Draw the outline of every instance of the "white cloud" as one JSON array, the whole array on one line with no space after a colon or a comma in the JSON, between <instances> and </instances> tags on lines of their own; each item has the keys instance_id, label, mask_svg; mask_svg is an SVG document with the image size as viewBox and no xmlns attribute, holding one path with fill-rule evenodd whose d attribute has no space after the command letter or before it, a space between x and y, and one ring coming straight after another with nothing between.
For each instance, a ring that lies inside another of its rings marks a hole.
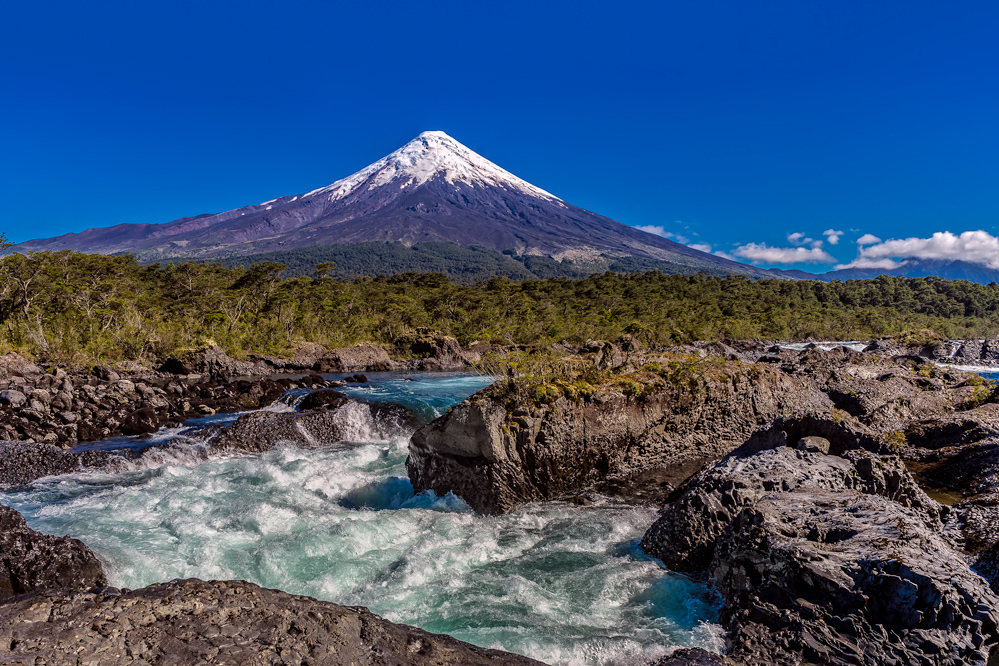
<instances>
[{"instance_id":1,"label":"white cloud","mask_svg":"<svg viewBox=\"0 0 999 666\"><path fill-rule=\"evenodd\" d=\"M732 261L738 261L738 258L726 252L720 250L713 252L714 256L716 256Z\"/></svg>"},{"instance_id":2,"label":"white cloud","mask_svg":"<svg viewBox=\"0 0 999 666\"><path fill-rule=\"evenodd\" d=\"M869 233L865 234L856 240L857 244L861 246L876 244L882 242L882 239Z\"/></svg>"},{"instance_id":3,"label":"white cloud","mask_svg":"<svg viewBox=\"0 0 999 666\"><path fill-rule=\"evenodd\" d=\"M800 244L804 242L805 234L800 232L796 232L788 235L787 238L788 242L796 245Z\"/></svg>"},{"instance_id":4,"label":"white cloud","mask_svg":"<svg viewBox=\"0 0 999 666\"><path fill-rule=\"evenodd\" d=\"M891 270L902 266L907 262L898 262L891 259L878 259L858 258L849 264L840 264L835 266L836 270L851 268L869 268L885 270Z\"/></svg>"},{"instance_id":5,"label":"white cloud","mask_svg":"<svg viewBox=\"0 0 999 666\"><path fill-rule=\"evenodd\" d=\"M822 235L827 236L829 243L833 245L837 245L841 236L844 235L844 232L840 230L829 229L824 231Z\"/></svg>"},{"instance_id":6,"label":"white cloud","mask_svg":"<svg viewBox=\"0 0 999 666\"><path fill-rule=\"evenodd\" d=\"M710 253L712 249L712 245L705 243L695 243L687 246L696 250L707 253Z\"/></svg>"},{"instance_id":7,"label":"white cloud","mask_svg":"<svg viewBox=\"0 0 999 666\"><path fill-rule=\"evenodd\" d=\"M665 231L664 226L658 225L641 225L633 227L639 230L648 233L661 236L667 238L671 238L675 235L670 232Z\"/></svg>"},{"instance_id":8,"label":"white cloud","mask_svg":"<svg viewBox=\"0 0 999 666\"><path fill-rule=\"evenodd\" d=\"M634 228L644 232L670 239L682 244L686 244L690 239L685 236L676 234L672 232L666 231L664 226L660 225L640 225L634 227Z\"/></svg>"},{"instance_id":9,"label":"white cloud","mask_svg":"<svg viewBox=\"0 0 999 666\"><path fill-rule=\"evenodd\" d=\"M750 243L733 249L731 254L743 259L747 259L756 264L784 264L807 263L831 263L835 261L833 257L819 247L807 248L803 247L783 248L770 247L765 244Z\"/></svg>"},{"instance_id":10,"label":"white cloud","mask_svg":"<svg viewBox=\"0 0 999 666\"><path fill-rule=\"evenodd\" d=\"M823 241L819 240L814 240L808 239L811 247L815 249L821 249L823 245Z\"/></svg>"},{"instance_id":11,"label":"white cloud","mask_svg":"<svg viewBox=\"0 0 999 666\"><path fill-rule=\"evenodd\" d=\"M893 239L868 246L861 246L857 257L854 261L840 267L885 267L890 260L907 258L959 260L986 266L993 269L999 269L999 239L982 230L962 232L959 236L949 232L936 232L929 238L910 238L898 240ZM874 266L874 262L880 262L879 266ZM870 240L865 236L860 240Z\"/></svg>"}]
</instances>

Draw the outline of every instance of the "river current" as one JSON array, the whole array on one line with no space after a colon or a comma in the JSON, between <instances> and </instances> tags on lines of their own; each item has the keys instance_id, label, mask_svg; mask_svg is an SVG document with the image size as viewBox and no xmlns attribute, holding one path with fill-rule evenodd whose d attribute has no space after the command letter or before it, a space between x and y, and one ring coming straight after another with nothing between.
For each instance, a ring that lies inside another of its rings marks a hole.
<instances>
[{"instance_id":1,"label":"river current","mask_svg":"<svg viewBox=\"0 0 999 666\"><path fill-rule=\"evenodd\" d=\"M365 606L390 620L448 634L477 645L515 651L555 665L644 664L678 646L698 646L718 651L723 645L717 621L718 602L705 585L668 571L640 550L638 543L656 511L603 498L586 507L550 502L527 505L505 516L480 517L455 495L414 494L405 470L408 436L379 440L359 409L348 441L328 442L313 450L282 446L263 454L212 456L209 443L181 439L184 429L165 430L143 441L116 440L104 446L157 445L138 462L119 474L87 473L50 477L0 496L0 502L20 510L34 530L80 538L100 557L113 586L135 588L176 578L238 579L338 603ZM480 376L446 374L384 374L343 390L364 398L404 403L428 421L489 383ZM294 394L269 409L293 409ZM236 415L213 417L216 422L231 422Z\"/></svg>"}]
</instances>

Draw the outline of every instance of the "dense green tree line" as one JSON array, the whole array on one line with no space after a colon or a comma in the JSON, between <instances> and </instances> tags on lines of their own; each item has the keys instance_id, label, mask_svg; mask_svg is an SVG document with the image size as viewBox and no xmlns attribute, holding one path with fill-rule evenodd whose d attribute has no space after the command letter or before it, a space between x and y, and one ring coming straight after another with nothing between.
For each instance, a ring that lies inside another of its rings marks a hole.
<instances>
[{"instance_id":1,"label":"dense green tree line","mask_svg":"<svg viewBox=\"0 0 999 666\"><path fill-rule=\"evenodd\" d=\"M701 339L748 338L779 339L862 339L927 327L946 337L999 336L999 286L925 278L883 278L844 282L792 281L671 275L655 272L623 274L609 272L580 279L556 278L515 283L502 276L463 286L436 272L337 280L327 274L336 268L326 264L309 276L282 277L284 266L270 261L241 269L203 263L143 266L129 256L108 257L64 251L9 255L0 261L0 351L15 350L41 358L78 365L128 359L154 359L215 342L231 354L288 352L297 341L311 341L337 347L365 340L390 344L423 326L454 335L464 345L476 340L507 344L524 344L618 338L627 332L654 346Z\"/></svg>"},{"instance_id":2,"label":"dense green tree line","mask_svg":"<svg viewBox=\"0 0 999 666\"><path fill-rule=\"evenodd\" d=\"M692 275L704 270L704 266L639 257L618 257L603 255L589 259L558 261L550 257L517 254L511 250L500 252L479 246L465 247L452 242L424 242L409 246L399 242L365 242L348 244L323 245L251 255L216 258L219 264L228 268L248 267L255 263L274 261L286 265L285 277L310 275L318 263L333 262L337 265L330 275L339 280L351 280L359 276L374 276L384 272L388 274L438 272L461 284L471 284L495 275L503 275L514 280L543 279L558 277L581 278L600 272L644 272L654 270ZM728 273L723 267L709 267L720 277Z\"/></svg>"}]
</instances>

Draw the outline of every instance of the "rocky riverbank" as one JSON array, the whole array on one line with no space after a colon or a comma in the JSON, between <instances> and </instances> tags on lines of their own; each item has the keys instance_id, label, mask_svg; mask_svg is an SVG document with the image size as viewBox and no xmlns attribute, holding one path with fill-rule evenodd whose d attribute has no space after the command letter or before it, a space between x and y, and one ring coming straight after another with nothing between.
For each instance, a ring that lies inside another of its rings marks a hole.
<instances>
[{"instance_id":1,"label":"rocky riverbank","mask_svg":"<svg viewBox=\"0 0 999 666\"><path fill-rule=\"evenodd\" d=\"M576 377L531 384L533 392L515 391L516 378L486 389L414 434L408 466L414 486L458 493L483 513L507 511L523 501L572 496L617 480L671 477L676 488L668 494L660 516L643 538L643 548L671 568L710 580L725 600L721 621L729 633L727 654L720 660L729 664L986 664L999 642L999 515L996 511L999 464L999 396L995 387L979 377L936 362L921 349L885 346L863 353L846 347L793 349L767 344L689 346L667 352L625 354L603 346L581 356L584 363L616 369L585 392ZM959 499L951 506L942 506L922 491L912 470L924 481L949 486Z\"/></svg>"},{"instance_id":2,"label":"rocky riverbank","mask_svg":"<svg viewBox=\"0 0 999 666\"><path fill-rule=\"evenodd\" d=\"M879 436L904 444L907 430L921 421L965 415L996 400L995 388L976 375L937 365L919 356L888 356L857 352L843 346L829 351L811 348L800 351L765 345L746 345L740 350L718 343L666 351L622 353L618 348L602 347L562 360L575 369L541 382L520 380L498 382L413 434L408 469L416 488L458 493L483 513L503 512L523 502L555 498L607 479L684 466L692 474L691 460L707 461L725 455L743 443L755 429L784 414L836 409L856 418Z\"/></svg>"},{"instance_id":3,"label":"rocky riverbank","mask_svg":"<svg viewBox=\"0 0 999 666\"><path fill-rule=\"evenodd\" d=\"M385 348L369 345L330 350L315 344L303 344L290 359L251 355L245 360L232 359L216 346L181 357L168 359L154 368L132 363L116 368L70 369L38 365L13 353L0 357L0 440L46 443L65 448L81 443L118 436L133 436L155 432L159 427L194 417L265 407L291 388L332 388L343 385L341 381L324 379L316 373L346 374L349 382L362 376L355 373L378 371L430 371L463 369L480 358L475 350L463 350L453 338L423 331L409 338L404 349L392 350L409 358L393 360ZM304 377L265 379L277 373L294 373Z\"/></svg>"},{"instance_id":4,"label":"rocky riverbank","mask_svg":"<svg viewBox=\"0 0 999 666\"><path fill-rule=\"evenodd\" d=\"M656 664L983 664L999 643L999 400L993 385L949 366L941 367L925 347L882 343L863 353L845 347L793 349L773 343L699 344L651 352L631 341L563 348L575 374L548 373L526 389L510 376L415 432L407 465L414 487L456 492L482 513L503 513L525 502L560 498L583 502L594 489L637 501L662 503L662 511L643 539L643 548L672 569L711 581L725 603L720 622L728 632L726 655L681 649ZM240 582L174 581L134 591L109 589L92 553L78 541L32 534L16 512L0 509L0 552L5 566L8 602L0 602L0 645L9 645L13 663L62 663L69 658L106 664L171 657L179 663L353 663L373 654L386 663L538 663L386 622L362 609L345 608ZM115 464L121 453L65 451L72 438L44 438L61 425L52 398L68 392L72 407L98 435L125 434L123 416L151 408L147 428L214 411L259 409L291 389L312 389L296 411L247 413L226 429L205 430L218 450L264 451L283 440L304 448L349 437L349 429L363 421L387 438L421 425L403 408L359 402L336 391L337 382L313 376L278 381L237 377L247 371L278 370L281 359L236 361L211 350L152 370L102 369L82 374L46 369L8 355L0 365L7 389L25 397L0 408L18 441L0 444L0 484L19 484L41 476ZM358 349L344 356L306 349L279 370L302 373L304 366L343 374L388 368L377 351ZM920 488L928 481L953 493L948 505L940 505Z\"/></svg>"},{"instance_id":5,"label":"rocky riverbank","mask_svg":"<svg viewBox=\"0 0 999 666\"><path fill-rule=\"evenodd\" d=\"M780 419L730 455L694 476L677 499L667 505L643 539L643 548L673 569L709 577L726 600L721 622L730 633L727 660L732 664L757 664L767 654L771 663L876 664L900 663L985 664L999 641L999 599L982 576L973 571L948 526L955 516L921 491L898 456L885 454L877 440L847 417L838 423L830 416Z\"/></svg>"}]
</instances>

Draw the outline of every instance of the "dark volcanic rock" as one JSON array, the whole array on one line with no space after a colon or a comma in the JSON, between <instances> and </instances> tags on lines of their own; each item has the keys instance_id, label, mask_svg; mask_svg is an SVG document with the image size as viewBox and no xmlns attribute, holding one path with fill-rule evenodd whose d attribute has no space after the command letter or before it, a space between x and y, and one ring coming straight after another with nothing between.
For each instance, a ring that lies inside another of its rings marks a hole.
<instances>
[{"instance_id":1,"label":"dark volcanic rock","mask_svg":"<svg viewBox=\"0 0 999 666\"><path fill-rule=\"evenodd\" d=\"M42 375L45 372L39 366L33 363L16 353L11 352L0 357L0 381L8 381L14 378L30 378Z\"/></svg>"},{"instance_id":2,"label":"dark volcanic rock","mask_svg":"<svg viewBox=\"0 0 999 666\"><path fill-rule=\"evenodd\" d=\"M304 411L321 408L337 408L351 401L349 397L342 393L331 389L315 390L308 394L299 405L299 410Z\"/></svg>"},{"instance_id":3,"label":"dark volcanic rock","mask_svg":"<svg viewBox=\"0 0 999 666\"><path fill-rule=\"evenodd\" d=\"M715 557L707 572L727 602L721 623L732 632L729 659L736 664L901 664L985 664L998 641L999 600L981 577L969 570L962 556L948 542L924 524L921 514L882 497L849 491L812 490L770 495L740 512L719 539Z\"/></svg>"},{"instance_id":4,"label":"dark volcanic rock","mask_svg":"<svg viewBox=\"0 0 999 666\"><path fill-rule=\"evenodd\" d=\"M455 639L387 621L360 607L346 607L264 588L242 581L208 582L193 579L168 582L133 591L106 588L98 591L53 590L24 597L0 606L0 644L5 647L4 663L40 666L62 664L220 664L237 666L280 665L350 666L368 664L428 666L463 665L536 665L540 663L518 655L473 646Z\"/></svg>"},{"instance_id":5,"label":"dark volcanic rock","mask_svg":"<svg viewBox=\"0 0 999 666\"><path fill-rule=\"evenodd\" d=\"M279 413L266 411L255 412L242 416L230 427L224 430L211 440L212 448L219 450L238 450L258 452L269 450L280 443L288 443L305 448L323 446L340 441L375 438L386 439L408 432L412 426L412 416L405 408L398 405L383 403L364 403L345 397L336 408L317 411Z\"/></svg>"},{"instance_id":6,"label":"dark volcanic rock","mask_svg":"<svg viewBox=\"0 0 999 666\"><path fill-rule=\"evenodd\" d=\"M440 333L426 328L419 328L413 334L397 341L397 345L404 354L420 357L419 369L426 370L450 370L465 367L469 364L465 353L455 338Z\"/></svg>"},{"instance_id":7,"label":"dark volcanic rock","mask_svg":"<svg viewBox=\"0 0 999 666\"><path fill-rule=\"evenodd\" d=\"M327 354L315 362L312 369L318 372L335 373L388 370L394 369L394 364L388 354L383 348L368 344L360 344L353 347L329 350Z\"/></svg>"},{"instance_id":8,"label":"dark volcanic rock","mask_svg":"<svg viewBox=\"0 0 999 666\"><path fill-rule=\"evenodd\" d=\"M26 402L27 398L21 391L13 390L7 390L0 392L0 405L20 406Z\"/></svg>"},{"instance_id":9,"label":"dark volcanic rock","mask_svg":"<svg viewBox=\"0 0 999 666\"><path fill-rule=\"evenodd\" d=\"M502 396L493 397L497 389L486 389L412 435L407 468L416 491L432 489L440 495L452 491L481 513L502 513L521 503L553 498L577 490L612 475L626 474L726 454L744 441L757 428L779 415L799 409L829 409L832 403L809 381L794 379L777 370L732 364L717 376L707 376L701 382L660 385L638 397L612 388L602 389L587 400L562 397L550 404L527 404L509 411Z\"/></svg>"},{"instance_id":10,"label":"dark volcanic rock","mask_svg":"<svg viewBox=\"0 0 999 666\"><path fill-rule=\"evenodd\" d=\"M109 454L97 451L74 453L49 444L21 442L0 442L0 458L3 462L0 466L0 485L22 485L43 477L70 473L104 465L113 457Z\"/></svg>"},{"instance_id":11,"label":"dark volcanic rock","mask_svg":"<svg viewBox=\"0 0 999 666\"><path fill-rule=\"evenodd\" d=\"M76 539L43 535L27 527L24 519L17 511L0 505L0 602L10 597L42 589L57 587L86 587L106 585L106 579L100 562L90 549Z\"/></svg>"},{"instance_id":12,"label":"dark volcanic rock","mask_svg":"<svg viewBox=\"0 0 999 666\"><path fill-rule=\"evenodd\" d=\"M726 661L723 656L698 648L682 648L676 650L668 655L647 665L649 666L726 666Z\"/></svg>"},{"instance_id":13,"label":"dark volcanic rock","mask_svg":"<svg viewBox=\"0 0 999 666\"><path fill-rule=\"evenodd\" d=\"M160 425L160 421L155 410L150 407L143 407L128 414L120 426L122 434L129 436L139 435L156 431Z\"/></svg>"},{"instance_id":14,"label":"dark volcanic rock","mask_svg":"<svg viewBox=\"0 0 999 666\"><path fill-rule=\"evenodd\" d=\"M730 633L727 662L735 664L982 664L999 641L999 599L944 535L940 506L921 491L896 456L880 456L865 449L840 450L840 456L809 453L783 444L796 441L787 435L803 422L781 419L744 446L694 477L675 501L667 505L641 542L644 549L673 569L706 575L725 598L721 622ZM854 438L862 429L831 420L825 433L836 450ZM761 448L766 441L778 448Z\"/></svg>"},{"instance_id":15,"label":"dark volcanic rock","mask_svg":"<svg viewBox=\"0 0 999 666\"><path fill-rule=\"evenodd\" d=\"M664 508L662 514L643 537L642 546L645 551L660 559L672 570L692 573L703 570L714 556L714 549L719 536L742 509L751 506L769 493L785 493L801 490L854 490L864 493L884 495L904 506L915 507L930 523L939 524L939 507L918 488L898 458L880 458L862 450L848 452L842 457L808 453L787 446L745 455L735 453L707 468L692 480L677 500Z\"/></svg>"}]
</instances>

